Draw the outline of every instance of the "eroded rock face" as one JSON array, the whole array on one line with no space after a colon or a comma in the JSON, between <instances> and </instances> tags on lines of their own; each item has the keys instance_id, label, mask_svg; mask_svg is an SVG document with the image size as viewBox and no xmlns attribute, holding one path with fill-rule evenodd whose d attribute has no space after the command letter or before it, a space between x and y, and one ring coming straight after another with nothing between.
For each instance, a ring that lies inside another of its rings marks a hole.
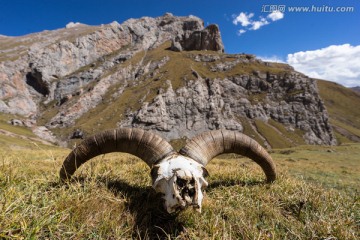
<instances>
[{"instance_id":1,"label":"eroded rock face","mask_svg":"<svg viewBox=\"0 0 360 240\"><path fill-rule=\"evenodd\" d=\"M308 144L336 144L324 105L319 96L315 81L302 74L293 71L282 76L256 72L222 79L204 79L195 74L199 78L188 81L187 85L176 90L172 86L171 81L167 81L167 88L159 92L151 103L145 102L139 111L130 114L127 120L120 122L118 126L139 127L155 131L169 139L176 139L184 137L191 137L204 131L224 128L230 130L243 131L243 126L237 117L245 117L249 119L259 119L265 121L272 119L292 129L298 128L305 132L304 139ZM229 63L230 68L234 63ZM205 61L209 60L201 56ZM194 56L197 60L201 58ZM253 59L249 61L260 61Z\"/></svg>"},{"instance_id":2,"label":"eroded rock face","mask_svg":"<svg viewBox=\"0 0 360 240\"><path fill-rule=\"evenodd\" d=\"M234 120L234 115L231 108L231 102L226 101L221 94L223 90L220 81L205 80L200 78L188 82L187 86L174 91L171 84L171 81L167 81L168 86L167 90L155 97L153 103L144 103L139 111L131 116L128 120L121 123L120 126L126 126L143 127L160 132L167 132L163 135L169 139L175 139L185 137L191 137L199 133L209 130L224 128L231 130L235 130L242 131L242 125Z\"/></svg>"},{"instance_id":3,"label":"eroded rock face","mask_svg":"<svg viewBox=\"0 0 360 240\"><path fill-rule=\"evenodd\" d=\"M14 61L0 62L0 112L29 116L37 113L38 109L37 105L37 101L33 95L32 88L29 87L24 80L24 76L27 68L26 57L22 57Z\"/></svg>"}]
</instances>

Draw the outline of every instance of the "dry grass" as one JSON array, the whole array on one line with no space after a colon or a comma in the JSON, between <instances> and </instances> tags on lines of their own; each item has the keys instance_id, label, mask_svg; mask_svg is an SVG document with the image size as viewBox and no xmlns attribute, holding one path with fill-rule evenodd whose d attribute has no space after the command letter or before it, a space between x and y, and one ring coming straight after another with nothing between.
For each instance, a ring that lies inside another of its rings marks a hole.
<instances>
[{"instance_id":1,"label":"dry grass","mask_svg":"<svg viewBox=\"0 0 360 240\"><path fill-rule=\"evenodd\" d=\"M3 147L0 150L0 238L7 239L165 239L358 239L360 231L359 180L360 165L358 157L360 144L329 148L323 147L301 147L274 151L272 155L276 161L280 175L277 181L271 185L263 184L264 177L259 167L247 159L216 159L207 166L211 175L208 179L210 184L206 191L202 214L198 214L188 210L177 215L168 215L162 209L159 198L150 187L149 168L136 158L126 154L109 154L93 160L81 167L70 184L64 185L59 183L58 172L62 162L70 150L38 145L13 151Z\"/></svg>"}]
</instances>

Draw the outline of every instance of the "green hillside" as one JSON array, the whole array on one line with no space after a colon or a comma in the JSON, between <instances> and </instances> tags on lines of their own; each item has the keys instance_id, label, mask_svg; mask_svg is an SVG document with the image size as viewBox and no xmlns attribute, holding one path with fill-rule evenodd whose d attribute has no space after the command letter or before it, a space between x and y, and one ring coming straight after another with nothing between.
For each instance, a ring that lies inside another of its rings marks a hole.
<instances>
[{"instance_id":1,"label":"green hillside","mask_svg":"<svg viewBox=\"0 0 360 240\"><path fill-rule=\"evenodd\" d=\"M317 80L320 95L324 102L328 112L330 116L330 122L332 125L339 143L354 142L360 142L360 95L357 93L336 83L322 80Z\"/></svg>"}]
</instances>

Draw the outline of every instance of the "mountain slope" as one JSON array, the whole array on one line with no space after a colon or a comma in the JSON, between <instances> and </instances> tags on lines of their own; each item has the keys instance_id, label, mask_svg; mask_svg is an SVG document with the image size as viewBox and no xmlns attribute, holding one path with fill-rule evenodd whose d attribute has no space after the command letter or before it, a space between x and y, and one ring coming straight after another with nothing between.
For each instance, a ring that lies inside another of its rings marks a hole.
<instances>
[{"instance_id":1,"label":"mountain slope","mask_svg":"<svg viewBox=\"0 0 360 240\"><path fill-rule=\"evenodd\" d=\"M87 87L89 91L78 96L74 94L62 103L56 102L44 112L42 121L59 135L66 139L76 129L80 129L90 135L100 130L122 126L129 127L140 127L153 130L169 139L189 138L196 134L211 129L224 128L246 132L268 147L287 147L305 143L332 144L334 140L327 122L323 106L317 92L315 82L286 65L262 62L251 55L232 55L210 51L206 52L196 51L176 52L169 50L172 43L166 42L156 48L134 54L131 58L104 71L100 81L93 86ZM82 114L83 105L93 101L97 103ZM81 71L77 76L85 74Z\"/></svg>"},{"instance_id":2,"label":"mountain slope","mask_svg":"<svg viewBox=\"0 0 360 240\"><path fill-rule=\"evenodd\" d=\"M321 99L315 80L295 71L289 65L264 62L249 54L225 54L219 30L215 24L205 28L202 20L193 16L185 17L177 17L167 14L157 18L130 19L122 24L114 23L97 27L75 26L81 30L63 29L12 39L16 46L4 45L0 51L4 58L0 63L1 76L0 112L22 115L24 118L36 121L35 126L45 126L55 134L58 141L72 146L72 137L87 136L105 129L119 127L139 127L154 131L166 138L178 142L182 142L198 133L208 130L222 128L244 132L267 147L280 148L306 144L337 144L331 125L336 119L330 121L326 110L328 102ZM12 56L7 53L17 53L17 59ZM8 37L2 37L0 41L8 41Z\"/></svg>"},{"instance_id":3,"label":"mountain slope","mask_svg":"<svg viewBox=\"0 0 360 240\"><path fill-rule=\"evenodd\" d=\"M360 142L360 110L359 106L360 100L360 95L350 89L344 87L336 83L326 81L322 80L318 80L318 86L320 91L320 95L324 102L329 113L330 118L330 122L334 129L338 140L341 142Z\"/></svg>"},{"instance_id":4,"label":"mountain slope","mask_svg":"<svg viewBox=\"0 0 360 240\"><path fill-rule=\"evenodd\" d=\"M351 90L356 91L354 92L360 93L360 86L355 87L351 88Z\"/></svg>"}]
</instances>

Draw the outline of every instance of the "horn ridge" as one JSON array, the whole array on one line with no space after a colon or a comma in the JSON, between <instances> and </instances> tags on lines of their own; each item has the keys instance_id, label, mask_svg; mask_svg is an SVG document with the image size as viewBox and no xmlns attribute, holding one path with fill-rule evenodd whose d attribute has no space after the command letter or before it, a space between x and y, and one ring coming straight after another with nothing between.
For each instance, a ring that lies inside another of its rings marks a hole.
<instances>
[{"instance_id":1,"label":"horn ridge","mask_svg":"<svg viewBox=\"0 0 360 240\"><path fill-rule=\"evenodd\" d=\"M180 150L180 154L187 156L191 158L205 166L215 157L224 153L236 153L248 157L256 162L263 170L269 183L276 179L276 167L271 157L263 147L255 140L239 132L224 130L214 130L207 132L198 135L189 140L185 146Z\"/></svg>"},{"instance_id":2,"label":"horn ridge","mask_svg":"<svg viewBox=\"0 0 360 240\"><path fill-rule=\"evenodd\" d=\"M69 179L80 166L89 160L99 155L114 152L122 152L134 155L140 158L151 167L156 162L168 155L174 151L173 147L165 140L155 133L136 128L121 128L117 129L109 130L97 134L82 141L76 148L71 151L64 161L60 171L60 179L63 180Z\"/></svg>"},{"instance_id":3,"label":"horn ridge","mask_svg":"<svg viewBox=\"0 0 360 240\"><path fill-rule=\"evenodd\" d=\"M100 145L99 144L98 140L97 140L97 136L95 135L94 137L93 135L94 142L98 149L99 153L104 154ZM98 137L102 137L102 135L99 135Z\"/></svg>"}]
</instances>

